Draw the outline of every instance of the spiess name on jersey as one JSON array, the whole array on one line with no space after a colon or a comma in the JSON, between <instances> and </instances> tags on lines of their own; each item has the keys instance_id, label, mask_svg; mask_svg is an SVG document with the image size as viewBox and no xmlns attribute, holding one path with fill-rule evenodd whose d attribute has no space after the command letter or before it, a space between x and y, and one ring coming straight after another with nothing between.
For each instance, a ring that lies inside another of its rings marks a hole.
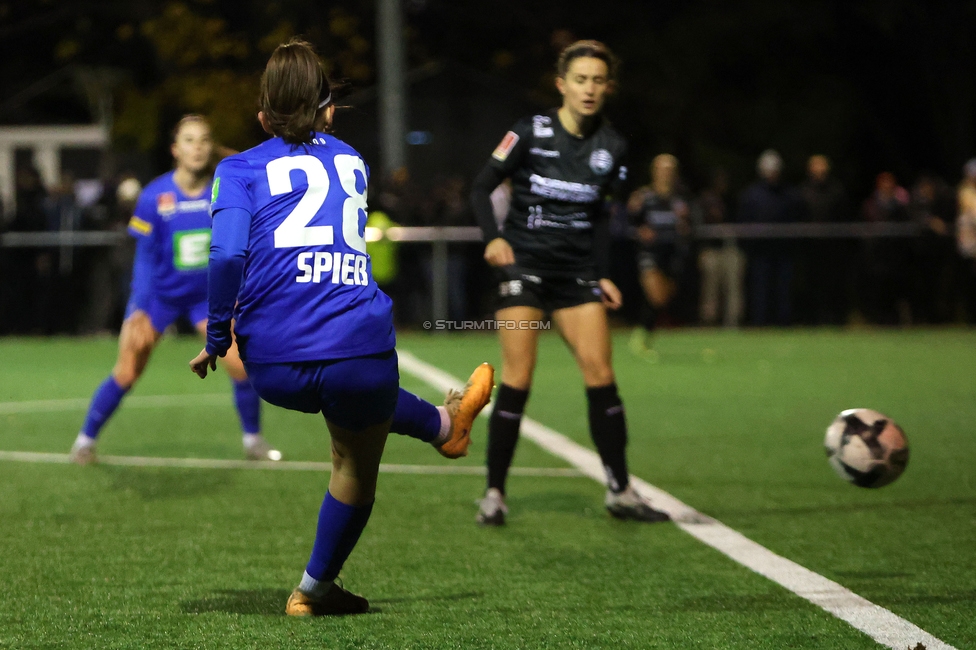
<instances>
[{"instance_id":1,"label":"spiess name on jersey","mask_svg":"<svg viewBox=\"0 0 976 650\"><path fill-rule=\"evenodd\" d=\"M304 252L297 255L297 266L303 273L296 278L297 283L319 283L323 281L323 276L329 274L324 281L336 284L368 286L367 256L348 253L331 252Z\"/></svg>"}]
</instances>

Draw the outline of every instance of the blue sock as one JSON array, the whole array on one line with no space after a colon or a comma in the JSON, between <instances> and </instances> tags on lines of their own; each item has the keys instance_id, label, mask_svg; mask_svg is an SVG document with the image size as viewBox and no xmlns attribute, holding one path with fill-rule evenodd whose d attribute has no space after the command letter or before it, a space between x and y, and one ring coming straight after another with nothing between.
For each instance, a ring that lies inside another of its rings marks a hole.
<instances>
[{"instance_id":1,"label":"blue sock","mask_svg":"<svg viewBox=\"0 0 976 650\"><path fill-rule=\"evenodd\" d=\"M93 396L86 418L80 432L90 438L95 439L104 425L118 407L122 399L129 389L121 387L111 375L98 387Z\"/></svg>"},{"instance_id":2,"label":"blue sock","mask_svg":"<svg viewBox=\"0 0 976 650\"><path fill-rule=\"evenodd\" d=\"M430 443L439 437L441 428L441 415L437 408L432 404L401 388L399 392L398 400L391 425L390 431L397 434L404 435Z\"/></svg>"},{"instance_id":3,"label":"blue sock","mask_svg":"<svg viewBox=\"0 0 976 650\"><path fill-rule=\"evenodd\" d=\"M236 407L239 417L242 431L246 434L255 434L260 433L260 398L248 379L241 381L232 380Z\"/></svg>"},{"instance_id":4,"label":"blue sock","mask_svg":"<svg viewBox=\"0 0 976 650\"><path fill-rule=\"evenodd\" d=\"M345 561L355 546L370 517L373 504L360 507L351 506L340 502L327 492L320 510L315 541L309 562L306 568L306 573L315 580L325 583L331 583L338 575Z\"/></svg>"}]
</instances>

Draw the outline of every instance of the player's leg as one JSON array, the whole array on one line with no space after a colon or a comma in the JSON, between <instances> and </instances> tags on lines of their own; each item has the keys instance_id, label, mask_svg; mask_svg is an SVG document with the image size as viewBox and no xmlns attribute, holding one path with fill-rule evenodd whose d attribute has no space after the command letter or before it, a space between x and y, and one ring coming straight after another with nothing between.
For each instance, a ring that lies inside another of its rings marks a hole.
<instances>
[{"instance_id":1,"label":"player's leg","mask_svg":"<svg viewBox=\"0 0 976 650\"><path fill-rule=\"evenodd\" d=\"M572 352L582 373L586 389L591 436L603 463L607 476L608 491L606 497L606 507L613 516L650 522L669 520L667 515L650 507L630 486L626 455L627 429L623 404L619 396L612 366L612 347L606 309L601 303L589 302L553 311L553 320Z\"/></svg>"},{"instance_id":2,"label":"player's leg","mask_svg":"<svg viewBox=\"0 0 976 650\"><path fill-rule=\"evenodd\" d=\"M521 420L528 397L536 361L539 329L511 327L504 325L498 327L502 358L502 381L498 391L488 428L487 461L487 492L480 504L477 521L484 525L503 525L507 509L504 500L507 476L518 440ZM538 321L544 317L543 309L532 306L511 306L496 311L496 320L502 323L516 324L521 322Z\"/></svg>"},{"instance_id":3,"label":"player's leg","mask_svg":"<svg viewBox=\"0 0 976 650\"><path fill-rule=\"evenodd\" d=\"M246 458L250 460L264 460L277 461L281 459L281 453L270 445L261 433L261 400L248 378L235 341L221 361L232 383L235 405L239 418L242 434L242 442ZM206 308L207 305L205 301L191 312L191 318L196 322L195 327L202 336L206 337L206 319L193 318L200 315L200 308Z\"/></svg>"},{"instance_id":4,"label":"player's leg","mask_svg":"<svg viewBox=\"0 0 976 650\"><path fill-rule=\"evenodd\" d=\"M83 465L96 462L95 445L101 429L117 409L124 397L135 384L143 372L162 331L176 317L158 303L154 303L147 312L140 310L134 311L124 320L120 334L117 360L110 374L95 391L82 426L69 455L71 461Z\"/></svg>"},{"instance_id":5,"label":"player's leg","mask_svg":"<svg viewBox=\"0 0 976 650\"><path fill-rule=\"evenodd\" d=\"M350 431L331 422L327 422L332 438L332 458L333 468L327 493L320 509L313 550L299 586L290 596L286 609L286 614L295 616L334 615L364 613L369 610L368 601L336 585L335 580L369 520L373 507L378 470L390 423L387 421L360 431Z\"/></svg>"},{"instance_id":6,"label":"player's leg","mask_svg":"<svg viewBox=\"0 0 976 650\"><path fill-rule=\"evenodd\" d=\"M368 611L368 601L339 588L334 582L368 522L373 506L378 470L390 423L398 398L398 374L396 353L391 352L321 364L312 370L299 367L298 371L309 376L310 381L301 382L316 387L318 400L332 437L332 454L333 468L327 493L320 510L314 546L301 583L289 599L285 612L290 615L349 614ZM261 390L263 379L255 384Z\"/></svg>"},{"instance_id":7,"label":"player's leg","mask_svg":"<svg viewBox=\"0 0 976 650\"><path fill-rule=\"evenodd\" d=\"M661 252L642 251L638 260L640 272L639 279L644 299L641 306L639 327L633 330L629 344L632 353L651 362L657 361L658 356L653 347L653 335L656 329L658 317L661 311L668 303L673 293L673 285L661 268Z\"/></svg>"},{"instance_id":8,"label":"player's leg","mask_svg":"<svg viewBox=\"0 0 976 650\"><path fill-rule=\"evenodd\" d=\"M494 370L490 364L482 363L472 374L462 391L448 390L443 406L436 406L401 388L399 394L390 432L408 436L431 444L445 457L455 459L466 455L470 442L470 433L474 420L491 398Z\"/></svg>"},{"instance_id":9,"label":"player's leg","mask_svg":"<svg viewBox=\"0 0 976 650\"><path fill-rule=\"evenodd\" d=\"M396 407L389 433L394 433L417 439L425 443L436 444L441 439L445 440L450 430L450 418L445 407L435 405L400 387Z\"/></svg>"}]
</instances>

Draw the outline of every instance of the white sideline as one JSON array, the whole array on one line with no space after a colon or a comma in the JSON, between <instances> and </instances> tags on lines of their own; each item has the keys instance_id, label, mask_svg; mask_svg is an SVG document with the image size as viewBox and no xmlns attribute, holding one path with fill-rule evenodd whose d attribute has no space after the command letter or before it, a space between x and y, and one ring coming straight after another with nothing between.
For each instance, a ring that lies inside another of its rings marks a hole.
<instances>
[{"instance_id":1,"label":"white sideline","mask_svg":"<svg viewBox=\"0 0 976 650\"><path fill-rule=\"evenodd\" d=\"M879 643L894 650L905 650L921 643L928 650L957 650L906 620L850 591L842 586L771 551L718 521L706 516L664 491L636 477L631 477L631 483L639 493L652 500L657 508L667 511L678 526L701 541L755 572L766 577L863 632ZM550 453L567 461L589 477L605 485L606 476L598 454L582 446L556 431L524 416L521 429L522 434ZM404 350L398 350L400 368L438 390L461 389L464 382ZM490 414L490 405L481 414L486 417Z\"/></svg>"},{"instance_id":2,"label":"white sideline","mask_svg":"<svg viewBox=\"0 0 976 650\"><path fill-rule=\"evenodd\" d=\"M221 459L144 457L130 456L100 456L97 464L119 466L212 469L274 470L281 471L331 471L331 464L326 462L300 461L256 461ZM468 475L483 476L486 472L484 466L381 464L379 472L393 474L455 475ZM70 462L68 454L14 451L0 451L0 461L65 464ZM532 477L581 477L582 473L572 468L549 468L515 467L511 469L513 475Z\"/></svg>"},{"instance_id":3,"label":"white sideline","mask_svg":"<svg viewBox=\"0 0 976 650\"><path fill-rule=\"evenodd\" d=\"M150 408L180 406L210 406L225 403L229 405L233 402L231 393L202 394L166 395L146 396L136 395L127 397L125 401L125 408ZM61 399L0 402L0 415L25 413L76 411L87 409L92 398L68 398Z\"/></svg>"}]
</instances>

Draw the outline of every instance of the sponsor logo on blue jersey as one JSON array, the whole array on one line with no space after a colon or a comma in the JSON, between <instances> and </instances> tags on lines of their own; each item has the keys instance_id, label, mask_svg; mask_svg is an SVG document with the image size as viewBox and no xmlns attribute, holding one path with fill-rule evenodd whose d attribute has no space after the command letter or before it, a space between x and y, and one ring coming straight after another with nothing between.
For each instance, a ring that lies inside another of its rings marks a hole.
<instances>
[{"instance_id":1,"label":"sponsor logo on blue jersey","mask_svg":"<svg viewBox=\"0 0 976 650\"><path fill-rule=\"evenodd\" d=\"M152 245L153 257L152 292L160 297L175 302L186 301L198 302L207 296L207 272L211 232L208 196L211 188L206 188L201 198L185 196L174 180L172 171L157 178L147 185L138 199L129 227L129 233L141 238L148 238Z\"/></svg>"}]
</instances>

